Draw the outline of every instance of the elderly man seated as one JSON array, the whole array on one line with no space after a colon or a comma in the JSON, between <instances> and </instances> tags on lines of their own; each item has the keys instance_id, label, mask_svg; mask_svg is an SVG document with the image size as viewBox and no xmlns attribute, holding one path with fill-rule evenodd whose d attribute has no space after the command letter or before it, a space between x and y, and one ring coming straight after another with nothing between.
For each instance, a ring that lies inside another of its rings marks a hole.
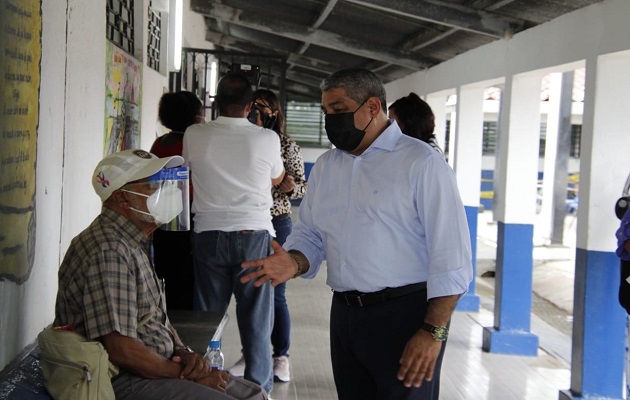
<instances>
[{"instance_id":1,"label":"elderly man seated","mask_svg":"<svg viewBox=\"0 0 630 400\"><path fill-rule=\"evenodd\" d=\"M163 292L149 258L150 235L157 227L178 217L187 205L184 193L163 169L180 166L184 160L179 156L161 158L142 150L126 150L105 157L97 166L92 176L92 184L103 203L102 211L91 224L72 241L59 270L59 290L56 301L54 326L73 326L75 331L90 340L101 342L109 355L109 360L121 370L111 381L117 399L265 399L267 395L258 385L229 375L226 371L211 370L207 360L182 343L167 316Z\"/></svg>"}]
</instances>

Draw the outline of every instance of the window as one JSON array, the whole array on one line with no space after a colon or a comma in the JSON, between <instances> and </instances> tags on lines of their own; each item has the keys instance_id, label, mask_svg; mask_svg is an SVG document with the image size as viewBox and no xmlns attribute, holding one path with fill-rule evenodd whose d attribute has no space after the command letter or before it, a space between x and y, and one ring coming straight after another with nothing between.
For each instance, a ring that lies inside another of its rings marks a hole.
<instances>
[{"instance_id":1,"label":"window","mask_svg":"<svg viewBox=\"0 0 630 400\"><path fill-rule=\"evenodd\" d=\"M541 121L540 126L539 147L539 157L544 157L545 155L546 141L546 136L547 124L545 121Z\"/></svg>"},{"instance_id":2,"label":"window","mask_svg":"<svg viewBox=\"0 0 630 400\"><path fill-rule=\"evenodd\" d=\"M579 158L581 151L581 141L582 125L571 125L570 151L570 157Z\"/></svg>"},{"instance_id":3,"label":"window","mask_svg":"<svg viewBox=\"0 0 630 400\"><path fill-rule=\"evenodd\" d=\"M106 8L107 22L107 39L130 54L134 55L134 0L107 0Z\"/></svg>"},{"instance_id":4,"label":"window","mask_svg":"<svg viewBox=\"0 0 630 400\"><path fill-rule=\"evenodd\" d=\"M160 50L162 33L161 28L161 13L152 7L152 2L149 2L148 13L147 52L147 65L151 68L159 72L160 68Z\"/></svg>"},{"instance_id":5,"label":"window","mask_svg":"<svg viewBox=\"0 0 630 400\"><path fill-rule=\"evenodd\" d=\"M482 150L482 155L494 155L496 152L497 128L497 121L484 121L483 124Z\"/></svg>"},{"instance_id":6,"label":"window","mask_svg":"<svg viewBox=\"0 0 630 400\"><path fill-rule=\"evenodd\" d=\"M313 147L330 147L330 143L325 132L324 125L324 119L319 103L292 102L287 105L286 120L286 125L285 132L289 135L297 142L301 145Z\"/></svg>"}]
</instances>

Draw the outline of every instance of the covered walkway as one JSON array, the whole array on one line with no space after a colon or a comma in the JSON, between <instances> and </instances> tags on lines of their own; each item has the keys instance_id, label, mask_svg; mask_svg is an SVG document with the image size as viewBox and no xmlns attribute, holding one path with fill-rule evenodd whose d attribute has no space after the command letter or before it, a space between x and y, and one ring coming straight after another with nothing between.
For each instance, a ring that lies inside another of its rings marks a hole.
<instances>
[{"instance_id":1,"label":"covered walkway","mask_svg":"<svg viewBox=\"0 0 630 400\"><path fill-rule=\"evenodd\" d=\"M493 299L484 295L493 293L487 283L480 283L484 287L479 290L482 306L479 312L455 312L442 371L440 400L529 400L558 399L559 391L569 388L570 372L568 363L558 356L539 348L537 357L498 354L483 352L482 347L483 327L492 325L493 316L491 310ZM273 400L332 400L337 399L330 361L328 326L331 292L325 283L325 275L320 275L313 282L300 279L289 282L287 289L287 297L292 317L291 367L293 379L288 383L274 383ZM223 348L226 358L226 365L231 366L240 356L240 344L233 306L230 312L231 319L223 334ZM543 336L563 340L568 347L571 339L535 316L533 320L533 331Z\"/></svg>"}]
</instances>

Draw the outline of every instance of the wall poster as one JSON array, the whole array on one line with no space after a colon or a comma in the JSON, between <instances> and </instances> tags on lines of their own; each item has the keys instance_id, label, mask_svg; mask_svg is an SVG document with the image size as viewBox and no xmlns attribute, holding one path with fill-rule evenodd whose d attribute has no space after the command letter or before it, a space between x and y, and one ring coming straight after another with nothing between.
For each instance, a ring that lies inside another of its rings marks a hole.
<instances>
[{"instance_id":1,"label":"wall poster","mask_svg":"<svg viewBox=\"0 0 630 400\"><path fill-rule=\"evenodd\" d=\"M116 46L108 40L106 46L106 89L105 122L104 155L131 148L140 148L140 125L142 70L142 64L132 56Z\"/></svg>"},{"instance_id":2,"label":"wall poster","mask_svg":"<svg viewBox=\"0 0 630 400\"><path fill-rule=\"evenodd\" d=\"M0 280L10 280L21 284L28 279L33 265L35 246L35 180L39 107L42 17L41 12L41 0L1 0L0 5L0 214Z\"/></svg>"}]
</instances>

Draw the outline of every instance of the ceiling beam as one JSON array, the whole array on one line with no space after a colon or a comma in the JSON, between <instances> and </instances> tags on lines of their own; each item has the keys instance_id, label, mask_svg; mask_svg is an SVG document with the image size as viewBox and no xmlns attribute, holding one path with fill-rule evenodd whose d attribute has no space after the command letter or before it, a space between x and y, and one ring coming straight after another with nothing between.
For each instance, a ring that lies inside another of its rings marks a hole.
<instances>
[{"instance_id":1,"label":"ceiling beam","mask_svg":"<svg viewBox=\"0 0 630 400\"><path fill-rule=\"evenodd\" d=\"M400 51L393 51L392 49L363 42L355 41L341 35L321 30L317 30L288 22L276 20L272 21L252 16L241 15L240 10L220 4L209 4L201 0L191 0L191 8L195 11L212 18L233 24L302 42L308 43L370 59L382 61L416 70L426 68L435 64L434 60L424 60L408 52Z\"/></svg>"},{"instance_id":2,"label":"ceiling beam","mask_svg":"<svg viewBox=\"0 0 630 400\"><path fill-rule=\"evenodd\" d=\"M310 75L303 74L293 71L287 71L286 78L286 93L298 94L303 97L311 98L315 101L319 101L320 94L319 83L322 81ZM226 36L218 32L210 31L206 31L206 39L218 46L242 53L261 53L261 48L254 45L254 44ZM323 65L326 63L313 59L309 59L303 56L293 55L296 64L315 65ZM272 85L279 85L279 80L282 72L272 65L271 71L271 81ZM279 86L273 88L277 90ZM320 67L319 71L322 71ZM266 70L261 72L267 72Z\"/></svg>"},{"instance_id":3,"label":"ceiling beam","mask_svg":"<svg viewBox=\"0 0 630 400\"><path fill-rule=\"evenodd\" d=\"M477 9L483 9L489 11L493 11L508 5L517 0L503 0L495 2L497 0L474 0L470 5Z\"/></svg>"},{"instance_id":4,"label":"ceiling beam","mask_svg":"<svg viewBox=\"0 0 630 400\"><path fill-rule=\"evenodd\" d=\"M510 37L514 34L530 26L528 21L510 17L502 16L493 13L439 0L345 0L345 1L368 8L419 20L460 29L500 39Z\"/></svg>"},{"instance_id":5,"label":"ceiling beam","mask_svg":"<svg viewBox=\"0 0 630 400\"><path fill-rule=\"evenodd\" d=\"M318 29L328 17L336 5L339 0L328 0L328 4L324 8L315 22L310 27L314 29ZM300 48L297 52L299 55L303 55L306 51L310 45L310 43L303 43ZM291 70L294 66L291 60L288 60L288 70Z\"/></svg>"},{"instance_id":6,"label":"ceiling beam","mask_svg":"<svg viewBox=\"0 0 630 400\"><path fill-rule=\"evenodd\" d=\"M258 42L254 43L245 40L227 36L219 32L211 31L206 31L206 40L217 46L242 53L249 53L258 54L267 51L273 55L275 49L273 45L269 43ZM322 77L344 68L342 65L334 64L324 60L293 53L287 54L287 64L307 70L313 71ZM290 76L295 78L296 82L306 83L317 91L319 91L319 84L321 80L310 75L302 74L292 74L293 69L287 68L287 80ZM370 62L364 66L376 73L383 68L391 65L390 63L374 62ZM387 81L399 78L399 76L392 77L380 74L381 79ZM412 72L411 70L406 73Z\"/></svg>"},{"instance_id":7,"label":"ceiling beam","mask_svg":"<svg viewBox=\"0 0 630 400\"><path fill-rule=\"evenodd\" d=\"M215 45L228 48L245 53L260 53L265 50L272 54L276 54L275 46L271 43L261 41L253 42L225 35L219 32L211 31L207 30L205 39ZM287 58L287 63L306 69L318 72L323 75L327 75L343 68L341 65L336 65L326 61L293 53L288 53Z\"/></svg>"},{"instance_id":8,"label":"ceiling beam","mask_svg":"<svg viewBox=\"0 0 630 400\"><path fill-rule=\"evenodd\" d=\"M325 8L323 9L318 18L310 27L314 29L318 29L328 17L336 5L339 0L329 0ZM299 54L304 54L308 47L309 47L309 43L304 43L298 51Z\"/></svg>"}]
</instances>

